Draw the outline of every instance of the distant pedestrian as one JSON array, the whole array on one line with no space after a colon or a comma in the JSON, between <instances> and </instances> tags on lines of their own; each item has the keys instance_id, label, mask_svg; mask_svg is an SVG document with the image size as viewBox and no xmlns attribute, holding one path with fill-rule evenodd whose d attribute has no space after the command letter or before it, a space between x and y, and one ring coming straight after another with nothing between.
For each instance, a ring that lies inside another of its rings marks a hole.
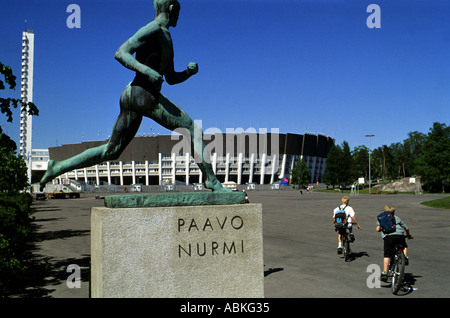
<instances>
[{"instance_id":1,"label":"distant pedestrian","mask_svg":"<svg viewBox=\"0 0 450 318\"><path fill-rule=\"evenodd\" d=\"M245 196L245 203L249 203L249 200L248 195L245 190L242 190Z\"/></svg>"}]
</instances>

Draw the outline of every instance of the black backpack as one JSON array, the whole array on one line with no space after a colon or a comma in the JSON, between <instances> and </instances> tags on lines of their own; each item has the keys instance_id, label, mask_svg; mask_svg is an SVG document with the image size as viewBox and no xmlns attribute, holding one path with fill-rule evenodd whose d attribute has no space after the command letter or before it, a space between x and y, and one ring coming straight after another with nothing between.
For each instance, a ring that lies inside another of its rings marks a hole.
<instances>
[{"instance_id":1,"label":"black backpack","mask_svg":"<svg viewBox=\"0 0 450 318\"><path fill-rule=\"evenodd\" d=\"M377 219L380 225L381 229L384 234L394 233L396 230L395 216L388 212L381 212L377 217Z\"/></svg>"}]
</instances>

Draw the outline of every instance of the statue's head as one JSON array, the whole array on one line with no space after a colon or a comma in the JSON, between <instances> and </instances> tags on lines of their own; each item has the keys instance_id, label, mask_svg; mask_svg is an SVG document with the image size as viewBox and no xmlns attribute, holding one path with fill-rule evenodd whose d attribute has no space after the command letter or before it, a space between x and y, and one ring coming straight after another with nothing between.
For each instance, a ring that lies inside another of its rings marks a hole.
<instances>
[{"instance_id":1,"label":"statue's head","mask_svg":"<svg viewBox=\"0 0 450 318\"><path fill-rule=\"evenodd\" d=\"M157 16L162 13L168 14L169 20L169 26L175 27L177 24L180 8L181 8L178 0L154 0L154 7L156 15Z\"/></svg>"}]
</instances>

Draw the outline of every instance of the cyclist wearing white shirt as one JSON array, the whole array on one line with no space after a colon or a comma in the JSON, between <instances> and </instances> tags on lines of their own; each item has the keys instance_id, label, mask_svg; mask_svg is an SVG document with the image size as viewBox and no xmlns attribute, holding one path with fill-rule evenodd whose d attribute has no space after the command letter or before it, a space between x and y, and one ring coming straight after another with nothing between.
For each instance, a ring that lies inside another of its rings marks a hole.
<instances>
[{"instance_id":1,"label":"cyclist wearing white shirt","mask_svg":"<svg viewBox=\"0 0 450 318\"><path fill-rule=\"evenodd\" d=\"M333 220L334 220L336 212L342 209L344 209L345 212L347 217L347 228L349 229L350 235L350 239L353 243L354 239L354 236L352 230L353 221L355 222L358 228L358 230L361 230L361 228L355 217L355 212L353 208L349 206L348 205L349 200L348 196L343 196L342 199L342 205L339 205L341 206L335 208L333 212ZM338 232L338 254L342 254L342 243L340 234ZM337 231L336 227L334 231Z\"/></svg>"}]
</instances>

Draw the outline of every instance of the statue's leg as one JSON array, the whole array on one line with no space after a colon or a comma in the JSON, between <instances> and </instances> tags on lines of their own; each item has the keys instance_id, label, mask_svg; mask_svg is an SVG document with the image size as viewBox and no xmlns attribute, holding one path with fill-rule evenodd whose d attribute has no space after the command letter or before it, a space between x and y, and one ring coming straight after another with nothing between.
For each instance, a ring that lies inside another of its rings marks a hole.
<instances>
[{"instance_id":1,"label":"statue's leg","mask_svg":"<svg viewBox=\"0 0 450 318\"><path fill-rule=\"evenodd\" d=\"M166 128L173 130L177 128L184 128L188 130L191 136L191 144L196 162L202 172L206 176L206 180L205 184L206 188L213 190L214 192L231 191L230 189L223 188L220 182L215 175L212 169L210 162L209 153L204 153L205 147L205 143L203 139L203 133L201 128L197 126L191 118L180 108L165 97L162 94L159 99L159 104L148 116ZM208 158L203 157L208 155Z\"/></svg>"},{"instance_id":2,"label":"statue's leg","mask_svg":"<svg viewBox=\"0 0 450 318\"><path fill-rule=\"evenodd\" d=\"M101 159L104 154L107 145L105 144L100 146L88 149L81 153L70 158L60 161L51 160L49 161L47 170L44 175L40 181L40 189L42 190L45 186L47 182L49 182L58 176L66 172L71 171L75 169L86 167L101 162Z\"/></svg>"},{"instance_id":3,"label":"statue's leg","mask_svg":"<svg viewBox=\"0 0 450 318\"><path fill-rule=\"evenodd\" d=\"M126 95L126 89L122 95L120 102L121 106L121 111L114 125L110 140L106 144L88 149L79 154L67 159L60 161L51 160L49 161L47 170L40 182L41 191L45 186L45 184L63 173L77 169L87 167L109 160L113 160L117 159L132 139L136 133L142 120L142 117L134 112L127 110L128 99Z\"/></svg>"}]
</instances>

